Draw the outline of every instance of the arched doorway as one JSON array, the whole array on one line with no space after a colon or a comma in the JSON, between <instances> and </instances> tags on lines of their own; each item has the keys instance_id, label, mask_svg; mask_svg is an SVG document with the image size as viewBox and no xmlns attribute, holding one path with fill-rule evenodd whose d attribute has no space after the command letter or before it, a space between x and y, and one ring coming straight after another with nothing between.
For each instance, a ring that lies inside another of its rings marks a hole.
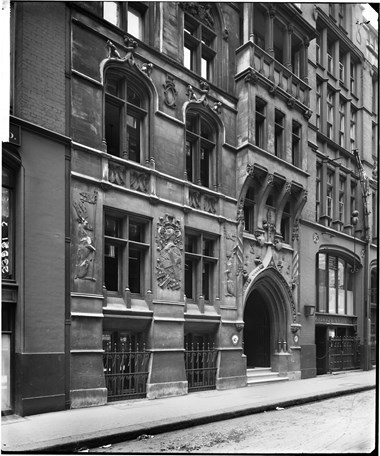
<instances>
[{"instance_id":1,"label":"arched doorway","mask_svg":"<svg viewBox=\"0 0 380 456\"><path fill-rule=\"evenodd\" d=\"M254 290L250 296L245 307L244 316L244 321L245 323L243 336L244 344L244 353L247 358L247 368L260 367L270 367L271 360L270 359L270 332L270 317L265 299L261 293L257 290Z\"/></svg>"}]
</instances>

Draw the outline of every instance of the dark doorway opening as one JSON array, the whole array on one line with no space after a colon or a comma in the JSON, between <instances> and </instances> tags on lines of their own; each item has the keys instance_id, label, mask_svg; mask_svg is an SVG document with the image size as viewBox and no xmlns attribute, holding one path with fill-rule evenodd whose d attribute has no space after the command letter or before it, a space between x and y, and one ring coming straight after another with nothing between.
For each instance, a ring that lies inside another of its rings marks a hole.
<instances>
[{"instance_id":1,"label":"dark doorway opening","mask_svg":"<svg viewBox=\"0 0 380 456\"><path fill-rule=\"evenodd\" d=\"M251 368L256 367L270 367L270 319L266 303L261 294L257 290L253 291L246 304L244 312L244 321L245 323L243 336L244 344L244 353L247 358L247 367Z\"/></svg>"},{"instance_id":2,"label":"dark doorway opening","mask_svg":"<svg viewBox=\"0 0 380 456\"><path fill-rule=\"evenodd\" d=\"M326 374L328 370L328 332L326 326L318 326L318 324L315 328L316 357L317 376L318 375Z\"/></svg>"}]
</instances>

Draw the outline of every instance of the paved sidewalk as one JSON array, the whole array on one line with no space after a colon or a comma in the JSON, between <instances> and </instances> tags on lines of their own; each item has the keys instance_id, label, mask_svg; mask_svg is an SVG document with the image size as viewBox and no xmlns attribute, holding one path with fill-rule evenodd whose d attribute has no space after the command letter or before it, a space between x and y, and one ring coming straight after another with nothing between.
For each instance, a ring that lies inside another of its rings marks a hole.
<instances>
[{"instance_id":1,"label":"paved sidewalk","mask_svg":"<svg viewBox=\"0 0 380 456\"><path fill-rule=\"evenodd\" d=\"M331 375L329 374L308 379L251 386L232 390L191 393L185 396L149 400L143 399L111 403L103 406L62 411L23 417L11 416L2 418L1 440L3 453L40 452L74 452L82 448L88 448L135 438L143 434L155 434L200 424L274 409L278 407L286 407L366 390L374 388L376 384L376 370L344 372Z\"/></svg>"}]
</instances>

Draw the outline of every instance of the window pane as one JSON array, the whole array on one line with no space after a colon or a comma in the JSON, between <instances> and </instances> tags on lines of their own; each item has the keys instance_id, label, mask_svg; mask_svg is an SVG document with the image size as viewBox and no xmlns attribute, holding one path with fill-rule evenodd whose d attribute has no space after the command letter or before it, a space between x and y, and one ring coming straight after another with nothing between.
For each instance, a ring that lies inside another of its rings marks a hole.
<instances>
[{"instance_id":1,"label":"window pane","mask_svg":"<svg viewBox=\"0 0 380 456\"><path fill-rule=\"evenodd\" d=\"M214 242L211 240L207 239L203 239L202 254L206 256L212 256L214 255L213 250Z\"/></svg>"},{"instance_id":2,"label":"window pane","mask_svg":"<svg viewBox=\"0 0 380 456\"><path fill-rule=\"evenodd\" d=\"M140 120L132 115L128 114L127 117L127 142L128 158L133 161L140 162Z\"/></svg>"},{"instance_id":3,"label":"window pane","mask_svg":"<svg viewBox=\"0 0 380 456\"><path fill-rule=\"evenodd\" d=\"M121 229L120 220L114 217L107 215L105 218L105 235L108 236L116 237L120 238L121 236Z\"/></svg>"},{"instance_id":4,"label":"window pane","mask_svg":"<svg viewBox=\"0 0 380 456\"><path fill-rule=\"evenodd\" d=\"M207 263L203 263L202 282L202 296L203 294L205 300L209 300L210 298L209 292L210 284L211 265Z\"/></svg>"},{"instance_id":5,"label":"window pane","mask_svg":"<svg viewBox=\"0 0 380 456\"><path fill-rule=\"evenodd\" d=\"M197 236L185 235L185 251L191 253L196 253L197 251Z\"/></svg>"},{"instance_id":6,"label":"window pane","mask_svg":"<svg viewBox=\"0 0 380 456\"><path fill-rule=\"evenodd\" d=\"M345 314L345 279L344 281L345 274L344 276L345 265L343 261L339 259L338 266L338 278L337 276L338 282L338 313L341 314Z\"/></svg>"},{"instance_id":7,"label":"window pane","mask_svg":"<svg viewBox=\"0 0 380 456\"><path fill-rule=\"evenodd\" d=\"M120 153L120 108L117 106L106 101L105 112L105 132L107 147L107 153L118 156Z\"/></svg>"},{"instance_id":8,"label":"window pane","mask_svg":"<svg viewBox=\"0 0 380 456\"><path fill-rule=\"evenodd\" d=\"M201 76L206 79L209 79L209 63L205 58L201 58Z\"/></svg>"},{"instance_id":9,"label":"window pane","mask_svg":"<svg viewBox=\"0 0 380 456\"><path fill-rule=\"evenodd\" d=\"M105 286L108 291L119 291L118 283L119 281L119 260L120 256L119 247L111 243L107 242L105 244L104 267L105 271L104 274L104 278Z\"/></svg>"},{"instance_id":10,"label":"window pane","mask_svg":"<svg viewBox=\"0 0 380 456\"><path fill-rule=\"evenodd\" d=\"M144 232L144 225L140 223L136 222L130 221L129 226L129 240L131 240L137 242L143 242L144 240L143 236Z\"/></svg>"},{"instance_id":11,"label":"window pane","mask_svg":"<svg viewBox=\"0 0 380 456\"><path fill-rule=\"evenodd\" d=\"M142 38L142 17L140 13L133 9L129 8L128 9L128 23L127 32L137 38L140 39Z\"/></svg>"},{"instance_id":12,"label":"window pane","mask_svg":"<svg viewBox=\"0 0 380 456\"><path fill-rule=\"evenodd\" d=\"M189 69L191 70L192 68L192 50L188 48L185 45L184 50L184 66Z\"/></svg>"},{"instance_id":13,"label":"window pane","mask_svg":"<svg viewBox=\"0 0 380 456\"><path fill-rule=\"evenodd\" d=\"M12 409L11 400L11 352L12 354L11 345L11 334L2 334L2 357L1 355L2 363L2 393L1 397L2 405L1 411L10 410Z\"/></svg>"},{"instance_id":14,"label":"window pane","mask_svg":"<svg viewBox=\"0 0 380 456\"><path fill-rule=\"evenodd\" d=\"M201 147L200 173L201 185L207 187L209 186L210 178L209 173L210 163L210 152L208 149L204 148Z\"/></svg>"},{"instance_id":15,"label":"window pane","mask_svg":"<svg viewBox=\"0 0 380 456\"><path fill-rule=\"evenodd\" d=\"M329 257L328 260L328 266L329 288L329 313L336 313L336 300L337 292L336 273L338 266L337 258L333 257Z\"/></svg>"},{"instance_id":16,"label":"window pane","mask_svg":"<svg viewBox=\"0 0 380 456\"><path fill-rule=\"evenodd\" d=\"M120 26L120 6L117 2L113 2L105 1L107 2L103 2L103 17L108 21L117 26Z\"/></svg>"},{"instance_id":17,"label":"window pane","mask_svg":"<svg viewBox=\"0 0 380 456\"><path fill-rule=\"evenodd\" d=\"M194 299L193 292L193 263L190 261L186 261L185 266L185 294L188 299Z\"/></svg>"},{"instance_id":18,"label":"window pane","mask_svg":"<svg viewBox=\"0 0 380 456\"><path fill-rule=\"evenodd\" d=\"M187 141L186 142L186 168L188 182L193 180L193 146L191 142Z\"/></svg>"},{"instance_id":19,"label":"window pane","mask_svg":"<svg viewBox=\"0 0 380 456\"><path fill-rule=\"evenodd\" d=\"M141 105L141 99L140 97L134 89L130 87L128 87L127 92L127 102L136 106L140 107Z\"/></svg>"},{"instance_id":20,"label":"window pane","mask_svg":"<svg viewBox=\"0 0 380 456\"><path fill-rule=\"evenodd\" d=\"M354 315L354 307L353 290L353 286L355 278L354 274L352 272L352 266L348 263L346 267L347 281L347 315Z\"/></svg>"},{"instance_id":21,"label":"window pane","mask_svg":"<svg viewBox=\"0 0 380 456\"><path fill-rule=\"evenodd\" d=\"M140 251L130 248L129 253L129 279L128 277L129 288L132 293L140 293L141 289L141 275L142 253Z\"/></svg>"}]
</instances>

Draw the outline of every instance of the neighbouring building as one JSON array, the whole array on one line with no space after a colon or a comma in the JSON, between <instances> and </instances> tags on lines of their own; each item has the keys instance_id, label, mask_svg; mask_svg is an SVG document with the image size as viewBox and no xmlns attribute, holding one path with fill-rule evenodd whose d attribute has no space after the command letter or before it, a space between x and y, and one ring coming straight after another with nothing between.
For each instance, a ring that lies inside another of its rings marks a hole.
<instances>
[{"instance_id":1,"label":"neighbouring building","mask_svg":"<svg viewBox=\"0 0 380 456\"><path fill-rule=\"evenodd\" d=\"M361 4L330 4L210 2L19 2L11 2L10 73L10 140L2 145L2 412L23 415L104 404L112 400L181 395L204 389L242 388L263 378L280 381L308 378L336 370L360 368L368 370L376 363L378 195L378 31L364 18Z\"/></svg>"}]
</instances>

